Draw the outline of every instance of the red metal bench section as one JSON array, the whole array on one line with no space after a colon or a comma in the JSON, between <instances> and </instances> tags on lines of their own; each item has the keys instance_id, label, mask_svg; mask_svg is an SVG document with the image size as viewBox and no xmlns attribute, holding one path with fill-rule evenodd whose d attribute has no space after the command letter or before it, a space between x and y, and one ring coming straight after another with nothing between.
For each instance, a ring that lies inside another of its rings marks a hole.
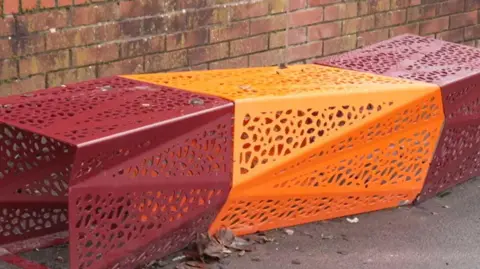
<instances>
[{"instance_id":1,"label":"red metal bench section","mask_svg":"<svg viewBox=\"0 0 480 269\"><path fill-rule=\"evenodd\" d=\"M118 77L111 77L0 99L0 245L16 242L65 230L70 226L71 268L132 268L151 259L179 249L191 242L196 233L205 232L224 203L231 187L233 132L233 104L223 99Z\"/></svg>"},{"instance_id":2,"label":"red metal bench section","mask_svg":"<svg viewBox=\"0 0 480 269\"><path fill-rule=\"evenodd\" d=\"M402 35L361 49L323 59L316 62L318 64L409 79L437 84L441 87L445 116L445 125L429 170L425 185L418 200L422 201L471 178L480 175L480 157L478 150L480 143L480 50L475 48L434 39L412 35Z\"/></svg>"}]
</instances>

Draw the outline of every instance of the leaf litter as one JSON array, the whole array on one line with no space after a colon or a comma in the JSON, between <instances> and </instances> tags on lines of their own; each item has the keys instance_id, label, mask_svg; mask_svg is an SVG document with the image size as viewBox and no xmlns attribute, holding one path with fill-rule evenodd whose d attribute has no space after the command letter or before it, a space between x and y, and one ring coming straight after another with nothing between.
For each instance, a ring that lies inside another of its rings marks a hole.
<instances>
[{"instance_id":1,"label":"leaf litter","mask_svg":"<svg viewBox=\"0 0 480 269\"><path fill-rule=\"evenodd\" d=\"M226 229L221 229L213 235L205 234L198 234L196 239L192 246L192 253L187 255L187 260L177 265L175 269L214 269L219 268L218 264L232 255L236 255L240 257L244 256L248 252L255 251L255 244L265 244L269 242L273 242L274 238L269 238L266 234L260 233L249 235L242 238L235 236L232 230Z\"/></svg>"}]
</instances>

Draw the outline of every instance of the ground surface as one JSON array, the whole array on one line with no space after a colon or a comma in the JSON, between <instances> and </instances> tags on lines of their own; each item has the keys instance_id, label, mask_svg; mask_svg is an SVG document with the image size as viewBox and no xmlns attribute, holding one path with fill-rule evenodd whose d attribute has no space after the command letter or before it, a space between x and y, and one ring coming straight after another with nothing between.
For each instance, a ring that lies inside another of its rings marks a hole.
<instances>
[{"instance_id":1,"label":"ground surface","mask_svg":"<svg viewBox=\"0 0 480 269\"><path fill-rule=\"evenodd\" d=\"M443 268L466 269L480 268L480 180L473 180L454 189L450 195L430 200L417 207L396 209L361 215L358 215L359 223L349 223L345 218L326 222L315 223L292 228L294 235L287 235L284 230L271 231L267 234L274 242L257 246L255 251L240 257L236 254L224 260L219 268L234 269L249 269L253 268L266 269L274 268L291 269L340 269L344 268L353 269L439 269ZM24 256L34 260L46 262L52 269L67 269L67 252L65 248L59 247L26 254ZM176 266L170 262L162 268L170 269ZM1 269L11 269L15 268L0 264Z\"/></svg>"}]
</instances>

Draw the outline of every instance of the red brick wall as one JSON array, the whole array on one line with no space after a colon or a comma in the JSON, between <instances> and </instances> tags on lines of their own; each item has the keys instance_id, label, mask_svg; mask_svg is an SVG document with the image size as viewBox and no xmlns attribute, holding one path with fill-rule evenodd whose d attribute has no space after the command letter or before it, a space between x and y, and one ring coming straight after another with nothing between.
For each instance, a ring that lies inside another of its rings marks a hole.
<instances>
[{"instance_id":1,"label":"red brick wall","mask_svg":"<svg viewBox=\"0 0 480 269\"><path fill-rule=\"evenodd\" d=\"M349 50L407 32L430 36L480 47L479 0L289 0L290 13L286 14L286 0L62 0L0 0L3 16L0 22L0 95L16 93L78 81L119 74L196 69L212 69L238 67L274 65L283 61L286 56L291 63L309 62L316 58ZM285 45L285 28L289 17L289 46L287 52Z\"/></svg>"}]
</instances>

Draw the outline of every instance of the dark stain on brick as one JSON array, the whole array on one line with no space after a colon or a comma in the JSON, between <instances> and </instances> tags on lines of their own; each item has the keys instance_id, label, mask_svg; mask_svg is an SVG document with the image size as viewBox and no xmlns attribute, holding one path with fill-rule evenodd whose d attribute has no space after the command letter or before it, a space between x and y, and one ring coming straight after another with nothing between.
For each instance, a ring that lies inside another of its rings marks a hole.
<instances>
[{"instance_id":1,"label":"dark stain on brick","mask_svg":"<svg viewBox=\"0 0 480 269\"><path fill-rule=\"evenodd\" d=\"M21 51L26 51L27 49L27 45L26 38L29 34L28 27L23 21L15 20L15 22L14 26L16 29L16 33L12 38L12 48L13 54L17 56L19 55Z\"/></svg>"}]
</instances>

